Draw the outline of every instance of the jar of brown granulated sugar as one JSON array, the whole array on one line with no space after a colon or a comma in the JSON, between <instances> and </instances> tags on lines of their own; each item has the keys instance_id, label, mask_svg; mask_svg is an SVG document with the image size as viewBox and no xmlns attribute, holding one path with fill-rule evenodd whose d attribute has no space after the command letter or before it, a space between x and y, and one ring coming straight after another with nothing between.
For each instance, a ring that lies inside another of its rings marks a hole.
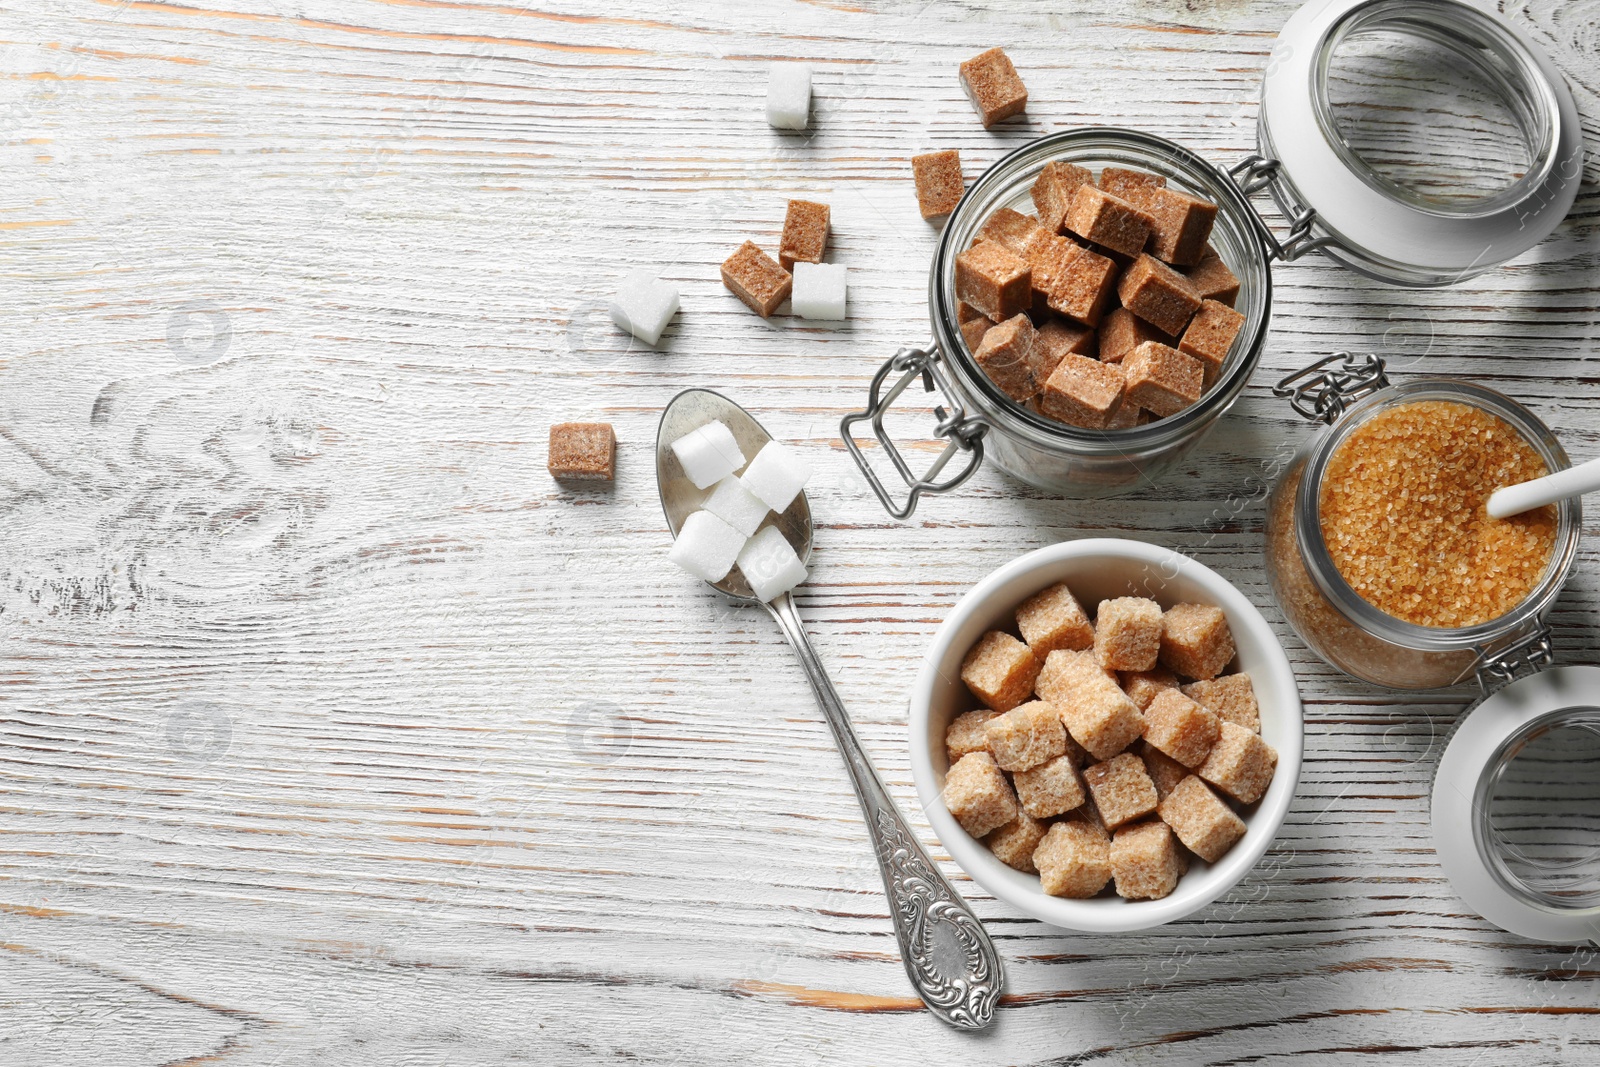
<instances>
[{"instance_id":1,"label":"jar of brown granulated sugar","mask_svg":"<svg viewBox=\"0 0 1600 1067\"><path fill-rule=\"evenodd\" d=\"M1340 355L1284 379L1276 391L1292 399L1300 413L1330 424L1297 455L1270 496L1266 551L1269 574L1280 605L1295 630L1322 658L1350 675L1391 688L1428 689L1472 679L1507 679L1549 660L1549 635L1543 619L1572 566L1581 525L1579 502L1572 499L1506 519L1492 519L1484 506L1492 491L1570 466L1565 452L1543 423L1523 406L1490 389L1454 379L1424 378L1390 386L1379 358Z\"/></svg>"}]
</instances>

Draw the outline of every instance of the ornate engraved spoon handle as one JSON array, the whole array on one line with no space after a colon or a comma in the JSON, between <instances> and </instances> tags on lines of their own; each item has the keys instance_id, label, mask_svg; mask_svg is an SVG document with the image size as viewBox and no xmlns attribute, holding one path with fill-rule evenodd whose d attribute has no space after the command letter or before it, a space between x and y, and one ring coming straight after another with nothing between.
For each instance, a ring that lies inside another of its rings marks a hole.
<instances>
[{"instance_id":1,"label":"ornate engraved spoon handle","mask_svg":"<svg viewBox=\"0 0 1600 1067\"><path fill-rule=\"evenodd\" d=\"M842 703L813 649L791 597L786 593L766 605L796 651L841 752L865 816L889 899L904 964L911 982L931 1011L945 1022L963 1029L979 1029L991 1024L1003 981L1003 969L992 941L970 909L931 860L907 826L862 747Z\"/></svg>"}]
</instances>

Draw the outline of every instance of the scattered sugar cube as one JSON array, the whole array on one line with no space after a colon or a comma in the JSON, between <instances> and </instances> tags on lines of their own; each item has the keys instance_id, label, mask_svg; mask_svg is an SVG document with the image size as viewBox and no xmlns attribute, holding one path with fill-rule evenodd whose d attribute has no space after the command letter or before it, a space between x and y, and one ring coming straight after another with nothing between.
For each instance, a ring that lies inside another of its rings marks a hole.
<instances>
[{"instance_id":1,"label":"scattered sugar cube","mask_svg":"<svg viewBox=\"0 0 1600 1067\"><path fill-rule=\"evenodd\" d=\"M1041 698L1061 708L1071 701L1074 690L1098 678L1116 683L1116 676L1102 668L1091 652L1060 649L1049 652L1046 656L1036 681L1035 690Z\"/></svg>"},{"instance_id":2,"label":"scattered sugar cube","mask_svg":"<svg viewBox=\"0 0 1600 1067\"><path fill-rule=\"evenodd\" d=\"M1083 778L1100 816L1108 828L1112 830L1155 811L1159 802L1154 786L1141 759L1133 753L1124 752L1104 762L1093 764L1083 770Z\"/></svg>"},{"instance_id":3,"label":"scattered sugar cube","mask_svg":"<svg viewBox=\"0 0 1600 1067\"><path fill-rule=\"evenodd\" d=\"M791 306L794 313L803 318L815 320L842 321L846 318L847 269L844 265L814 263L801 261L794 264Z\"/></svg>"},{"instance_id":4,"label":"scattered sugar cube","mask_svg":"<svg viewBox=\"0 0 1600 1067\"><path fill-rule=\"evenodd\" d=\"M653 271L641 268L631 272L624 279L609 304L610 317L615 324L649 345L656 345L667 324L680 308L679 294L677 288L659 280Z\"/></svg>"},{"instance_id":5,"label":"scattered sugar cube","mask_svg":"<svg viewBox=\"0 0 1600 1067\"><path fill-rule=\"evenodd\" d=\"M686 519L669 553L670 560L690 573L706 581L715 582L724 578L732 568L746 542L745 536L711 513L697 510Z\"/></svg>"},{"instance_id":6,"label":"scattered sugar cube","mask_svg":"<svg viewBox=\"0 0 1600 1067\"><path fill-rule=\"evenodd\" d=\"M831 213L830 205L800 200L789 200L779 246L779 261L781 266L792 271L796 262L821 263L830 231Z\"/></svg>"},{"instance_id":7,"label":"scattered sugar cube","mask_svg":"<svg viewBox=\"0 0 1600 1067\"><path fill-rule=\"evenodd\" d=\"M1181 687L1183 693L1210 710L1225 722L1229 722L1259 734L1261 725L1258 704L1250 677L1247 673L1242 672L1213 679L1195 682Z\"/></svg>"},{"instance_id":8,"label":"scattered sugar cube","mask_svg":"<svg viewBox=\"0 0 1600 1067\"><path fill-rule=\"evenodd\" d=\"M1033 862L1040 875L1041 887L1046 893L1055 896L1081 899L1095 896L1111 878L1110 843L1105 834L1088 821L1069 820L1052 824L1033 854Z\"/></svg>"},{"instance_id":9,"label":"scattered sugar cube","mask_svg":"<svg viewBox=\"0 0 1600 1067\"><path fill-rule=\"evenodd\" d=\"M720 266L721 278L725 287L750 308L764 318L770 317L791 294L793 281L792 275L751 241L747 240Z\"/></svg>"},{"instance_id":10,"label":"scattered sugar cube","mask_svg":"<svg viewBox=\"0 0 1600 1067\"><path fill-rule=\"evenodd\" d=\"M1170 826L1181 842L1207 862L1216 863L1246 832L1246 825L1198 776L1185 776L1162 800L1158 809L1161 819Z\"/></svg>"},{"instance_id":11,"label":"scattered sugar cube","mask_svg":"<svg viewBox=\"0 0 1600 1067\"><path fill-rule=\"evenodd\" d=\"M1005 864L1025 873L1037 873L1032 858L1033 853L1044 837L1048 828L1046 824L1033 818L1025 811L1020 811L1015 819L989 834L985 841L992 853Z\"/></svg>"},{"instance_id":12,"label":"scattered sugar cube","mask_svg":"<svg viewBox=\"0 0 1600 1067\"><path fill-rule=\"evenodd\" d=\"M950 214L959 202L965 189L958 150L943 150L914 156L911 160L915 187L920 212L924 220Z\"/></svg>"},{"instance_id":13,"label":"scattered sugar cube","mask_svg":"<svg viewBox=\"0 0 1600 1067\"><path fill-rule=\"evenodd\" d=\"M613 427L607 423L565 423L551 425L546 467L557 480L600 481L613 481L615 469L616 440Z\"/></svg>"},{"instance_id":14,"label":"scattered sugar cube","mask_svg":"<svg viewBox=\"0 0 1600 1067\"><path fill-rule=\"evenodd\" d=\"M1121 597L1103 601L1098 608L1095 623L1095 654L1101 665L1110 670L1143 671L1155 667L1158 659L1162 629L1162 610L1156 602L1147 598Z\"/></svg>"},{"instance_id":15,"label":"scattered sugar cube","mask_svg":"<svg viewBox=\"0 0 1600 1067\"><path fill-rule=\"evenodd\" d=\"M948 772L942 796L946 806L968 833L979 838L1012 821L1020 810L1010 785L988 752L974 752L963 757Z\"/></svg>"},{"instance_id":16,"label":"scattered sugar cube","mask_svg":"<svg viewBox=\"0 0 1600 1067\"><path fill-rule=\"evenodd\" d=\"M780 129L803 130L808 127L811 90L811 68L806 64L784 62L772 64L769 73L766 107L766 116L770 126Z\"/></svg>"},{"instance_id":17,"label":"scattered sugar cube","mask_svg":"<svg viewBox=\"0 0 1600 1067\"><path fill-rule=\"evenodd\" d=\"M768 526L750 539L737 556L737 564L756 597L764 602L770 601L804 581L808 572L781 530L774 526Z\"/></svg>"},{"instance_id":18,"label":"scattered sugar cube","mask_svg":"<svg viewBox=\"0 0 1600 1067\"><path fill-rule=\"evenodd\" d=\"M959 677L986 706L1005 713L1023 703L1032 692L1042 665L1025 644L1011 635L998 631L990 631L984 634L963 660Z\"/></svg>"},{"instance_id":19,"label":"scattered sugar cube","mask_svg":"<svg viewBox=\"0 0 1600 1067\"><path fill-rule=\"evenodd\" d=\"M800 493L812 473L810 465L789 448L776 441L769 441L751 461L742 478L745 488L776 512L783 513Z\"/></svg>"},{"instance_id":20,"label":"scattered sugar cube","mask_svg":"<svg viewBox=\"0 0 1600 1067\"><path fill-rule=\"evenodd\" d=\"M986 724L1000 714L988 709L979 709L966 712L956 718L947 729L946 738L947 761L953 765L963 756L971 752L988 750L988 740L985 728Z\"/></svg>"},{"instance_id":21,"label":"scattered sugar cube","mask_svg":"<svg viewBox=\"0 0 1600 1067\"><path fill-rule=\"evenodd\" d=\"M746 489L739 478L730 474L719 481L704 503L703 508L722 519L746 537L754 535L770 509Z\"/></svg>"},{"instance_id":22,"label":"scattered sugar cube","mask_svg":"<svg viewBox=\"0 0 1600 1067\"><path fill-rule=\"evenodd\" d=\"M745 465L745 459L731 431L719 420L715 420L673 441L671 447L686 475L697 488L704 490Z\"/></svg>"},{"instance_id":23,"label":"scattered sugar cube","mask_svg":"<svg viewBox=\"0 0 1600 1067\"><path fill-rule=\"evenodd\" d=\"M960 64L959 72L962 88L977 111L985 128L1024 112L1027 104L1028 94L1011 61L1001 48L992 48Z\"/></svg>"},{"instance_id":24,"label":"scattered sugar cube","mask_svg":"<svg viewBox=\"0 0 1600 1067\"><path fill-rule=\"evenodd\" d=\"M1141 741L1138 749L1159 798L1166 798L1178 784L1192 773L1188 768L1152 746L1146 741Z\"/></svg>"},{"instance_id":25,"label":"scattered sugar cube","mask_svg":"<svg viewBox=\"0 0 1600 1067\"><path fill-rule=\"evenodd\" d=\"M1220 721L1214 714L1174 688L1162 689L1146 710L1144 738L1149 744L1187 767L1193 768L1201 765L1220 736Z\"/></svg>"},{"instance_id":26,"label":"scattered sugar cube","mask_svg":"<svg viewBox=\"0 0 1600 1067\"><path fill-rule=\"evenodd\" d=\"M1016 772L1013 777L1015 787L1022 809L1035 818L1046 818L1062 814L1081 806L1086 798L1081 779L1070 754L1063 754L1029 769Z\"/></svg>"},{"instance_id":27,"label":"scattered sugar cube","mask_svg":"<svg viewBox=\"0 0 1600 1067\"><path fill-rule=\"evenodd\" d=\"M1235 654L1235 646L1225 614L1218 606L1198 604L1177 604L1164 613L1159 657L1162 664L1182 675L1198 680L1213 679L1226 667Z\"/></svg>"},{"instance_id":28,"label":"scattered sugar cube","mask_svg":"<svg viewBox=\"0 0 1600 1067\"><path fill-rule=\"evenodd\" d=\"M1182 864L1171 829L1161 821L1153 820L1117 830L1110 847L1110 863L1117 893L1125 899L1159 899L1168 895L1175 889L1182 870Z\"/></svg>"},{"instance_id":29,"label":"scattered sugar cube","mask_svg":"<svg viewBox=\"0 0 1600 1067\"><path fill-rule=\"evenodd\" d=\"M1152 702L1162 689L1178 689L1178 680L1172 672L1159 666L1151 670L1134 672L1121 672L1119 676L1123 689L1142 711L1147 710Z\"/></svg>"},{"instance_id":30,"label":"scattered sugar cube","mask_svg":"<svg viewBox=\"0 0 1600 1067\"><path fill-rule=\"evenodd\" d=\"M1267 789L1275 772L1277 752L1256 734L1230 722L1222 722L1220 737L1205 761L1195 772L1202 778L1244 804L1255 803Z\"/></svg>"},{"instance_id":31,"label":"scattered sugar cube","mask_svg":"<svg viewBox=\"0 0 1600 1067\"><path fill-rule=\"evenodd\" d=\"M1024 771L1064 754L1066 750L1065 732L1056 709L1050 704L1035 700L1020 705L988 722L986 728L988 747L998 766L1007 771Z\"/></svg>"},{"instance_id":32,"label":"scattered sugar cube","mask_svg":"<svg viewBox=\"0 0 1600 1067\"><path fill-rule=\"evenodd\" d=\"M1060 649L1077 651L1093 647L1093 628L1083 607L1064 583L1058 583L1027 599L1017 608L1016 617L1020 632L1036 656L1046 659L1050 652Z\"/></svg>"}]
</instances>

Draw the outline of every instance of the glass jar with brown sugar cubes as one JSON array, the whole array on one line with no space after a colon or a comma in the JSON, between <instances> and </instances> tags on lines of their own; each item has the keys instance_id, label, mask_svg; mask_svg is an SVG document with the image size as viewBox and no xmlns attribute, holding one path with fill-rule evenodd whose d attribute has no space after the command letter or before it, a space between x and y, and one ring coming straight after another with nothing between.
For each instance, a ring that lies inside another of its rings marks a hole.
<instances>
[{"instance_id":1,"label":"glass jar with brown sugar cubes","mask_svg":"<svg viewBox=\"0 0 1600 1067\"><path fill-rule=\"evenodd\" d=\"M1269 496L1266 559L1276 598L1298 635L1330 664L1355 677L1396 689L1426 689L1516 674L1549 658L1549 636L1544 617L1572 569L1581 527L1580 503L1574 498L1503 519L1491 518L1485 506L1491 492L1570 466L1561 444L1531 411L1496 391L1456 379L1422 378L1392 386L1380 358L1340 355L1284 379L1276 392L1291 398L1300 412L1329 424L1287 465Z\"/></svg>"}]
</instances>

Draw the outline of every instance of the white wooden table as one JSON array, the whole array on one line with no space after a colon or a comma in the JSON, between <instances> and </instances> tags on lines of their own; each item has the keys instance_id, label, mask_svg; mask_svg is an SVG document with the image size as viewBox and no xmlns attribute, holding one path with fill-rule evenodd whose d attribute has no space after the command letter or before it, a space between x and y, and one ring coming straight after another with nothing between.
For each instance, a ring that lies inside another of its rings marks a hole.
<instances>
[{"instance_id":1,"label":"white wooden table","mask_svg":"<svg viewBox=\"0 0 1600 1067\"><path fill-rule=\"evenodd\" d=\"M931 147L961 148L970 175L1033 135L1093 121L1151 130L1228 163L1252 150L1258 79L1290 1L1102 0L1075 4L878 2L545 6L506 0L4 0L0 407L0 619L5 655L0 761L0 1064L216 1064L1279 1063L1555 1064L1600 1058L1600 963L1589 950L1520 941L1473 916L1444 883L1431 848L1427 800L1434 763L1468 691L1400 697L1338 677L1294 640L1271 601L1261 568L1263 459L1307 432L1269 392L1278 375L1339 347L1382 350L1399 371L1469 375L1527 401L1581 458L1600 454L1600 3L1507 0L1508 15L1554 55L1579 99L1590 156L1581 199L1554 238L1512 265L1443 291L1396 291L1315 260L1281 267L1271 341L1255 382L1191 465L1156 488L1109 503L1044 498L990 471L903 525L886 520L841 449L837 424L892 347L926 336L925 271L937 232L915 213L907 157ZM965 587L1022 551L1085 534L1135 537L1186 549L1236 582L1284 634L1306 699L1307 751L1299 798L1266 861L1223 903L1149 936L1071 936L1024 919L948 866L1002 947L1010 984L993 1032L962 1036L923 1013L906 983L854 800L796 663L763 612L729 606L668 566L650 459L658 410L686 385L721 387L816 461L817 555L800 604L878 766L938 857L909 782L904 697L932 631ZM852 268L852 323L835 331L755 318L719 286L716 265L747 236L773 248L787 196L833 204L832 259ZM562 490L544 474L547 425L572 418L613 421L623 444L613 491ZM956 63L993 43L1007 46L1033 94L1027 122L983 132L957 87ZM658 263L685 305L656 352L613 330L600 304L627 269ZM1552 616L1564 662L1593 660L1600 591L1593 523L1574 580ZM784 136L763 123L765 64L783 57L817 64L813 131Z\"/></svg>"}]
</instances>

